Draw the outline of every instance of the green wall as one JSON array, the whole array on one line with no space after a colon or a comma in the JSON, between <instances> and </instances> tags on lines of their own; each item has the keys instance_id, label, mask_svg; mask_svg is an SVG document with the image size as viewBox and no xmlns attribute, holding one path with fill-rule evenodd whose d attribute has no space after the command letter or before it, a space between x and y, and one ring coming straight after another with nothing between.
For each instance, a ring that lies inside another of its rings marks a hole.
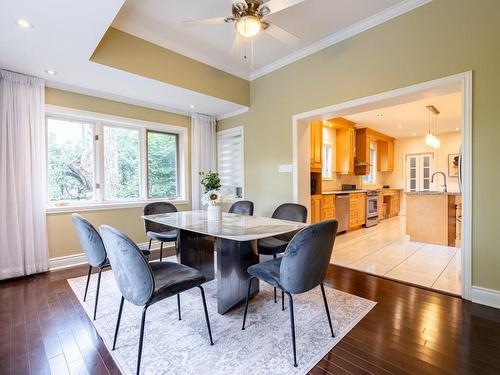
<instances>
[{"instance_id":1,"label":"green wall","mask_svg":"<svg viewBox=\"0 0 500 375\"><path fill-rule=\"evenodd\" d=\"M496 170L500 157L500 127L497 122L500 117L500 45L500 0L435 0L428 4L251 82L250 88L251 108L246 114L224 120L219 125L220 130L240 125L245 126L245 171L246 197L256 202L256 214L268 215L278 203L292 200L292 175L278 173L278 165L292 163L292 115L325 106L471 70L474 74L473 95L473 285L500 290L500 242L497 236L500 226L498 218L500 207L496 190L500 183L500 175Z\"/></svg>"}]
</instances>

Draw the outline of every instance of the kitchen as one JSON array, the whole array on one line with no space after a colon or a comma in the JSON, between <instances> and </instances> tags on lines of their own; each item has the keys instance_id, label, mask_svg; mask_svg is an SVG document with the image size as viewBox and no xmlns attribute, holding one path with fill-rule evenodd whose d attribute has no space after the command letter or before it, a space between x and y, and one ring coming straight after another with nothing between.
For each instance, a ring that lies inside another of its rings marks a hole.
<instances>
[{"instance_id":1,"label":"kitchen","mask_svg":"<svg viewBox=\"0 0 500 375\"><path fill-rule=\"evenodd\" d=\"M453 294L460 294L461 261L460 250L461 226L461 197L457 164L461 141L460 120L460 93L456 92L369 111L310 123L311 222L334 218L339 221L339 234L331 263Z\"/></svg>"}]
</instances>

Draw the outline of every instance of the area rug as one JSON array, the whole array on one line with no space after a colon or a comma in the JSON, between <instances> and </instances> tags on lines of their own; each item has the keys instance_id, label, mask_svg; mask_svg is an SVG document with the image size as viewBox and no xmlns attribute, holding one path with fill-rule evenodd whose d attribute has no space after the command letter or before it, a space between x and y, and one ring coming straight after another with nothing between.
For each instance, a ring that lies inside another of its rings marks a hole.
<instances>
[{"instance_id":1,"label":"area rug","mask_svg":"<svg viewBox=\"0 0 500 375\"><path fill-rule=\"evenodd\" d=\"M141 370L141 374L213 375L263 375L306 374L375 306L375 302L333 289L325 286L336 337L331 337L320 288L294 297L294 305L296 324L298 367L293 367L289 313L288 308L281 310L281 302L273 303L273 288L261 282L260 293L251 300L245 331L241 330L244 306L239 307L222 316L217 313L216 302L216 280L204 284L214 343L210 346L200 293L198 287L181 294L182 321L178 321L176 297L164 300L150 307L147 314ZM123 374L134 374L136 367L139 331L142 308L125 302L116 351L111 351L114 332L121 295L116 285L111 271L106 271L102 275L97 318L93 323ZM87 313L91 318L94 304L96 275L92 276L86 303L82 301L87 276L67 280Z\"/></svg>"}]
</instances>

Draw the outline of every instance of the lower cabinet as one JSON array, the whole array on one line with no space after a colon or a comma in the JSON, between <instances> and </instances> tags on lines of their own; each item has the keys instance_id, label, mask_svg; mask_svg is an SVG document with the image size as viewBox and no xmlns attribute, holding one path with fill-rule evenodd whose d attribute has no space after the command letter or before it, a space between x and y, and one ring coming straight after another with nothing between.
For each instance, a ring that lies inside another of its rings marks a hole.
<instances>
[{"instance_id":1,"label":"lower cabinet","mask_svg":"<svg viewBox=\"0 0 500 375\"><path fill-rule=\"evenodd\" d=\"M335 195L323 195L322 198L322 213L321 220L330 220L335 218Z\"/></svg>"},{"instance_id":2,"label":"lower cabinet","mask_svg":"<svg viewBox=\"0 0 500 375\"><path fill-rule=\"evenodd\" d=\"M349 196L349 229L353 229L361 226L366 223L366 193L350 193Z\"/></svg>"},{"instance_id":3,"label":"lower cabinet","mask_svg":"<svg viewBox=\"0 0 500 375\"><path fill-rule=\"evenodd\" d=\"M335 218L335 195L312 195L311 198L311 223L315 223L324 220L329 220Z\"/></svg>"},{"instance_id":4,"label":"lower cabinet","mask_svg":"<svg viewBox=\"0 0 500 375\"><path fill-rule=\"evenodd\" d=\"M312 196L311 197L311 223L315 223L321 221L322 215L322 195L314 195Z\"/></svg>"}]
</instances>

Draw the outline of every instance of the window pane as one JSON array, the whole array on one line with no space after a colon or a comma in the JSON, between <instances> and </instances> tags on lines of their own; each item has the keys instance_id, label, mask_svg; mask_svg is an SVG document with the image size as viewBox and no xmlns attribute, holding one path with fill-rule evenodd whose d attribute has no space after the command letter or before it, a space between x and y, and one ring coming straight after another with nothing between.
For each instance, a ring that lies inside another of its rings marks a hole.
<instances>
[{"instance_id":1,"label":"window pane","mask_svg":"<svg viewBox=\"0 0 500 375\"><path fill-rule=\"evenodd\" d=\"M67 120L52 118L47 118L47 129L48 197L49 201L72 200L91 200L94 196L94 174L93 141L93 124L77 121Z\"/></svg>"},{"instance_id":2,"label":"window pane","mask_svg":"<svg viewBox=\"0 0 500 375\"><path fill-rule=\"evenodd\" d=\"M103 126L104 138L104 159L105 199L110 200L136 198L140 198L140 186L139 182L140 168L139 131L137 130L123 128Z\"/></svg>"},{"instance_id":3,"label":"window pane","mask_svg":"<svg viewBox=\"0 0 500 375\"><path fill-rule=\"evenodd\" d=\"M428 179L424 179L423 182L423 190L429 190L430 188L430 180Z\"/></svg>"},{"instance_id":4,"label":"window pane","mask_svg":"<svg viewBox=\"0 0 500 375\"><path fill-rule=\"evenodd\" d=\"M417 180L414 179L410 180L410 189L411 191L415 191L416 189L416 181Z\"/></svg>"},{"instance_id":5,"label":"window pane","mask_svg":"<svg viewBox=\"0 0 500 375\"><path fill-rule=\"evenodd\" d=\"M147 136L148 180L148 198L174 198L178 196L177 189L178 184L177 167L177 135L171 134L148 131Z\"/></svg>"},{"instance_id":6,"label":"window pane","mask_svg":"<svg viewBox=\"0 0 500 375\"><path fill-rule=\"evenodd\" d=\"M423 170L424 174L423 172L424 176L422 177L426 178L429 178L429 173L430 169L427 167L428 168L424 168Z\"/></svg>"},{"instance_id":7,"label":"window pane","mask_svg":"<svg viewBox=\"0 0 500 375\"><path fill-rule=\"evenodd\" d=\"M410 169L410 177L411 179L415 179L416 177L416 169Z\"/></svg>"},{"instance_id":8,"label":"window pane","mask_svg":"<svg viewBox=\"0 0 500 375\"><path fill-rule=\"evenodd\" d=\"M410 160L410 166L411 168L415 168L416 166L416 159L415 157L411 157Z\"/></svg>"}]
</instances>

